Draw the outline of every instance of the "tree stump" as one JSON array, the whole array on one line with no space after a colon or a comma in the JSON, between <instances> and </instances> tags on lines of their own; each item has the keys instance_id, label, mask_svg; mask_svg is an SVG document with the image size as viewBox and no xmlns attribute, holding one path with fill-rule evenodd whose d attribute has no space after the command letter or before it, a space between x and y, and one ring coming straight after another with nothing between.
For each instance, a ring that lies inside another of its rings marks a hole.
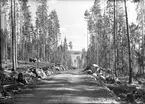
<instances>
[{"instance_id":1,"label":"tree stump","mask_svg":"<svg viewBox=\"0 0 145 104\"><path fill-rule=\"evenodd\" d=\"M19 73L18 76L17 81L22 83L25 84L26 84L26 82L24 78L22 73Z\"/></svg>"}]
</instances>

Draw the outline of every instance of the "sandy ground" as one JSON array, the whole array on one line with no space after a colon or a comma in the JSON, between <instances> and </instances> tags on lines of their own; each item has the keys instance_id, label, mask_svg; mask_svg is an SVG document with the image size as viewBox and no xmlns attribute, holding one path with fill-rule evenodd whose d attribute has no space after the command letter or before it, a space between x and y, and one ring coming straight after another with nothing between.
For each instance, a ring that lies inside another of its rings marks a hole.
<instances>
[{"instance_id":1,"label":"sandy ground","mask_svg":"<svg viewBox=\"0 0 145 104\"><path fill-rule=\"evenodd\" d=\"M86 103L97 104L118 104L120 103L116 101L114 95L105 87L104 87L96 80L90 75L81 74L80 71L81 70L70 70L72 71L68 71L55 75L51 76L47 79L40 81L42 82L30 88L27 88L22 91L21 94L19 94L15 95L13 102L13 104L61 104L82 104Z\"/></svg>"}]
</instances>

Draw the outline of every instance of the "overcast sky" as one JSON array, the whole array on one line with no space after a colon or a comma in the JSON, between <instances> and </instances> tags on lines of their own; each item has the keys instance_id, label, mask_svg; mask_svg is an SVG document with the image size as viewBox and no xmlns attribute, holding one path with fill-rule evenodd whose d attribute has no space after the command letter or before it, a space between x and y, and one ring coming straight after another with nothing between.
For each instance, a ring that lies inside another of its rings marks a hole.
<instances>
[{"instance_id":1,"label":"overcast sky","mask_svg":"<svg viewBox=\"0 0 145 104\"><path fill-rule=\"evenodd\" d=\"M62 40L65 36L67 38L68 42L71 41L72 41L73 45L73 50L82 50L82 48L87 48L87 26L86 22L84 18L84 14L85 10L86 10L92 7L94 2L94 0L49 0L48 4L49 6L49 11L53 10L54 8L57 11L58 17L60 24L61 38ZM129 22L135 21L136 17L134 6L133 4L128 3L129 20L130 20ZM35 3L31 1L31 6L32 6L31 10L34 18L35 16L36 8Z\"/></svg>"}]
</instances>

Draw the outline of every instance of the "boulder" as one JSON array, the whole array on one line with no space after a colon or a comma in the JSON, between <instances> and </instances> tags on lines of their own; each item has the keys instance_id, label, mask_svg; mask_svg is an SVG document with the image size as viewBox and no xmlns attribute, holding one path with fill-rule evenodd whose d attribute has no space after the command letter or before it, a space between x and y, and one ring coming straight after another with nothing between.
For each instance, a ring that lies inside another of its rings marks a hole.
<instances>
[{"instance_id":1,"label":"boulder","mask_svg":"<svg viewBox=\"0 0 145 104\"><path fill-rule=\"evenodd\" d=\"M91 66L87 66L84 70L84 71L91 70Z\"/></svg>"},{"instance_id":2,"label":"boulder","mask_svg":"<svg viewBox=\"0 0 145 104\"><path fill-rule=\"evenodd\" d=\"M94 78L95 77L98 77L97 73L93 73Z\"/></svg>"},{"instance_id":3,"label":"boulder","mask_svg":"<svg viewBox=\"0 0 145 104\"><path fill-rule=\"evenodd\" d=\"M55 70L58 71L60 71L60 67L56 66L55 65Z\"/></svg>"},{"instance_id":4,"label":"boulder","mask_svg":"<svg viewBox=\"0 0 145 104\"><path fill-rule=\"evenodd\" d=\"M30 84L35 82L32 80L35 78L31 77L25 77L26 83Z\"/></svg>"},{"instance_id":5,"label":"boulder","mask_svg":"<svg viewBox=\"0 0 145 104\"><path fill-rule=\"evenodd\" d=\"M51 74L51 73L48 69L46 72L47 77L48 76L52 75Z\"/></svg>"},{"instance_id":6,"label":"boulder","mask_svg":"<svg viewBox=\"0 0 145 104\"><path fill-rule=\"evenodd\" d=\"M96 68L100 67L96 64L91 65L94 67L98 67Z\"/></svg>"},{"instance_id":7,"label":"boulder","mask_svg":"<svg viewBox=\"0 0 145 104\"><path fill-rule=\"evenodd\" d=\"M43 70L41 69L37 69L37 73L39 77L40 75L40 78L45 79L43 78L47 78L47 76Z\"/></svg>"},{"instance_id":8,"label":"boulder","mask_svg":"<svg viewBox=\"0 0 145 104\"><path fill-rule=\"evenodd\" d=\"M64 72L66 70L62 64L61 67Z\"/></svg>"},{"instance_id":9,"label":"boulder","mask_svg":"<svg viewBox=\"0 0 145 104\"><path fill-rule=\"evenodd\" d=\"M27 71L24 73L24 77L35 77L35 74L33 72Z\"/></svg>"},{"instance_id":10,"label":"boulder","mask_svg":"<svg viewBox=\"0 0 145 104\"><path fill-rule=\"evenodd\" d=\"M92 70L89 70L85 71L85 73L89 74L93 74Z\"/></svg>"},{"instance_id":11,"label":"boulder","mask_svg":"<svg viewBox=\"0 0 145 104\"><path fill-rule=\"evenodd\" d=\"M37 69L33 67L28 70L33 73L35 76L35 77L39 77L38 72L37 74Z\"/></svg>"},{"instance_id":12,"label":"boulder","mask_svg":"<svg viewBox=\"0 0 145 104\"><path fill-rule=\"evenodd\" d=\"M115 83L115 80L110 76L106 78L106 82L111 84Z\"/></svg>"}]
</instances>

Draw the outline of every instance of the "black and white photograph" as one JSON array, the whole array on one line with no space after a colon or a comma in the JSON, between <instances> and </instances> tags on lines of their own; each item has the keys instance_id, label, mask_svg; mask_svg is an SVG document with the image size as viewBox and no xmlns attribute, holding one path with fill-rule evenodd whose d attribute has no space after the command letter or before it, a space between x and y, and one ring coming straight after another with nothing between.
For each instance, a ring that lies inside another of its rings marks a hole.
<instances>
[{"instance_id":1,"label":"black and white photograph","mask_svg":"<svg viewBox=\"0 0 145 104\"><path fill-rule=\"evenodd\" d=\"M0 104L145 104L145 0L0 0Z\"/></svg>"}]
</instances>

